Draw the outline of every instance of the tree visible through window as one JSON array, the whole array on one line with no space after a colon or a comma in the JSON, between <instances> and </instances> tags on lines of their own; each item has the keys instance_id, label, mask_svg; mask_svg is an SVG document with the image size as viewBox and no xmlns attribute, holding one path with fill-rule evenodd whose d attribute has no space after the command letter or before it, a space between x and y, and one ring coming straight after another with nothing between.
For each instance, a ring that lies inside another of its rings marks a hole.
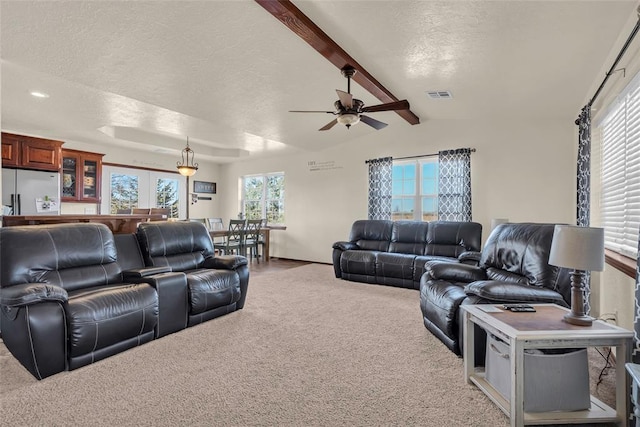
<instances>
[{"instance_id":1,"label":"tree visible through window","mask_svg":"<svg viewBox=\"0 0 640 427\"><path fill-rule=\"evenodd\" d=\"M139 192L138 183L138 177L134 175L116 174L111 174L111 196L110 213L115 214L120 209L126 209L138 207Z\"/></svg>"},{"instance_id":2,"label":"tree visible through window","mask_svg":"<svg viewBox=\"0 0 640 427\"><path fill-rule=\"evenodd\" d=\"M178 180L159 178L156 184L156 206L160 208L169 208L170 210L169 218L178 218L179 214L179 198L178 193L179 185Z\"/></svg>"},{"instance_id":3,"label":"tree visible through window","mask_svg":"<svg viewBox=\"0 0 640 427\"><path fill-rule=\"evenodd\" d=\"M274 173L276 174L246 176L242 178L243 197L242 198L242 212L247 219L261 219L266 218L268 223L275 224L283 224L285 219L284 214L284 173Z\"/></svg>"},{"instance_id":4,"label":"tree visible through window","mask_svg":"<svg viewBox=\"0 0 640 427\"><path fill-rule=\"evenodd\" d=\"M392 198L392 220L407 220L430 221L437 220L438 180L438 165L437 158L430 159L403 161L394 161L392 176L393 193Z\"/></svg>"}]
</instances>

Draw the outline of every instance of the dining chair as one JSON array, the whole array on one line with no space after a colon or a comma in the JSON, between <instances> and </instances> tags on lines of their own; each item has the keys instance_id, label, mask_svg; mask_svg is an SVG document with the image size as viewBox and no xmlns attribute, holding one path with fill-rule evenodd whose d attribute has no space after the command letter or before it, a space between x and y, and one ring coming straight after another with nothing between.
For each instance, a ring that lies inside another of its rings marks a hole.
<instances>
[{"instance_id":1,"label":"dining chair","mask_svg":"<svg viewBox=\"0 0 640 427\"><path fill-rule=\"evenodd\" d=\"M263 233L259 233L258 244L261 248L261 254L264 254L265 240L265 236ZM261 223L260 228L266 228L267 226L267 220L268 219L265 218L261 219Z\"/></svg>"},{"instance_id":2,"label":"dining chair","mask_svg":"<svg viewBox=\"0 0 640 427\"><path fill-rule=\"evenodd\" d=\"M220 231L225 229L224 224L222 218L214 217L205 218L207 227L210 232L215 232ZM212 240L215 246L217 244L219 245L225 243L225 236L212 236Z\"/></svg>"},{"instance_id":3,"label":"dining chair","mask_svg":"<svg viewBox=\"0 0 640 427\"><path fill-rule=\"evenodd\" d=\"M133 208L131 213L134 214L142 214L147 215L150 213L150 209L148 208Z\"/></svg>"},{"instance_id":4,"label":"dining chair","mask_svg":"<svg viewBox=\"0 0 640 427\"><path fill-rule=\"evenodd\" d=\"M208 217L210 218L206 218L207 226L210 231L224 230L224 226L222 218L214 217Z\"/></svg>"},{"instance_id":5,"label":"dining chair","mask_svg":"<svg viewBox=\"0 0 640 427\"><path fill-rule=\"evenodd\" d=\"M201 223L206 226L208 230L209 229L208 227L207 220L206 222L205 218L189 218L189 221L193 222L197 222Z\"/></svg>"},{"instance_id":6,"label":"dining chair","mask_svg":"<svg viewBox=\"0 0 640 427\"><path fill-rule=\"evenodd\" d=\"M218 250L225 255L235 252L237 254L244 254L244 236L245 220L237 220L231 219L229 222L229 228L224 242L218 244L214 244L214 249Z\"/></svg>"},{"instance_id":7,"label":"dining chair","mask_svg":"<svg viewBox=\"0 0 640 427\"><path fill-rule=\"evenodd\" d=\"M246 251L249 250L249 259L251 260L255 257L259 264L259 253L258 251L260 235L260 230L262 223L262 219L248 219L246 223L244 235L244 243L245 257L246 255Z\"/></svg>"},{"instance_id":8,"label":"dining chair","mask_svg":"<svg viewBox=\"0 0 640 427\"><path fill-rule=\"evenodd\" d=\"M149 210L149 214L152 215L162 215L162 218L153 218L149 220L151 221L166 221L169 217L171 212L169 208L152 208L150 209Z\"/></svg>"},{"instance_id":9,"label":"dining chair","mask_svg":"<svg viewBox=\"0 0 640 427\"><path fill-rule=\"evenodd\" d=\"M118 209L116 210L116 214L132 214L132 208L126 208L122 209Z\"/></svg>"}]
</instances>

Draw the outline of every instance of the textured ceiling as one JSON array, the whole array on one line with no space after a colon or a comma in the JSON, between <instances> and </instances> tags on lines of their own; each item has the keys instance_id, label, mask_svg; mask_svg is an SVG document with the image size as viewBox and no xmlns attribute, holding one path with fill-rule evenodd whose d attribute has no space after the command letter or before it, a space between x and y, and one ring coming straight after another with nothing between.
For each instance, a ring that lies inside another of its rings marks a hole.
<instances>
[{"instance_id":1,"label":"textured ceiling","mask_svg":"<svg viewBox=\"0 0 640 427\"><path fill-rule=\"evenodd\" d=\"M346 81L335 67L252 0L233 1L115 2L97 1L1 1L2 129L99 145L116 144L156 151L181 150L187 135L200 156L219 162L326 148L377 132L361 123L348 130L339 125L324 133L316 130L334 118L328 114L289 114L287 110L330 110L336 98L335 89L346 90ZM530 117L534 119L555 118L574 119L621 31L636 9L636 1L370 1L293 1L310 18L399 99L407 99L422 122L441 119ZM394 129L411 126L392 111L370 115L391 125L384 129L392 141ZM427 90L451 90L452 100L433 101L425 96ZM380 103L355 83L351 91L368 106ZM46 99L35 99L28 93L35 89L51 95Z\"/></svg>"}]
</instances>

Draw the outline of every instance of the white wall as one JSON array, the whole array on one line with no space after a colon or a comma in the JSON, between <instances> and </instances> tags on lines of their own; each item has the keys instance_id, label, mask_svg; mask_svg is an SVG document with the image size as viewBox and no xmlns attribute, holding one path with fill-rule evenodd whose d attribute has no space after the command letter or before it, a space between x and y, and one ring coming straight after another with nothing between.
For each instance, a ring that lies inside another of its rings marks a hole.
<instances>
[{"instance_id":1,"label":"white wall","mask_svg":"<svg viewBox=\"0 0 640 427\"><path fill-rule=\"evenodd\" d=\"M525 120L505 122L434 120L415 126L400 124L394 129L388 128L335 148L322 151L263 160L247 161L222 166L222 188L221 194L224 221L237 216L240 196L238 182L242 175L283 171L285 175L285 211L287 230L272 233L272 256L330 263L333 242L347 239L353 220L367 218L367 200L368 178L365 160L387 156L399 157L434 153L440 150L468 147L478 150L472 154L472 181L473 219L483 224L483 240L489 234L491 218L508 218L514 222L573 222L575 207L575 126L572 121L553 121ZM330 169L311 172L308 162L325 163ZM337 127L330 132L345 132L348 130Z\"/></svg>"}]
</instances>

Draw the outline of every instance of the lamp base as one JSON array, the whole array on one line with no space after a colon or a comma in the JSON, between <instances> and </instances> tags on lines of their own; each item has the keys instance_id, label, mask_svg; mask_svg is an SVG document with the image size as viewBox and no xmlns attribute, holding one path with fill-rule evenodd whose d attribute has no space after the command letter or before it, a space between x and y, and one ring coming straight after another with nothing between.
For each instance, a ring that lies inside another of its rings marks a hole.
<instances>
[{"instance_id":1,"label":"lamp base","mask_svg":"<svg viewBox=\"0 0 640 427\"><path fill-rule=\"evenodd\" d=\"M593 322L594 318L590 316L577 314L571 312L564 315L563 321L574 325L583 326L591 326Z\"/></svg>"}]
</instances>

